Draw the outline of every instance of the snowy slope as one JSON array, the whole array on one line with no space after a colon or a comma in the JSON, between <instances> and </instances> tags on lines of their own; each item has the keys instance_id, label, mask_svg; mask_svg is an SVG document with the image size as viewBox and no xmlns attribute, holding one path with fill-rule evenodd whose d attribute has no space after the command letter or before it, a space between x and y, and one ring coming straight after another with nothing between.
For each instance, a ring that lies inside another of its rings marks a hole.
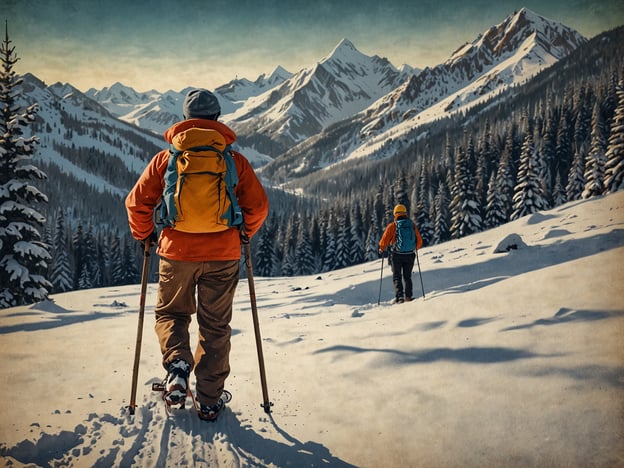
<instances>
[{"instance_id":1,"label":"snowy slope","mask_svg":"<svg viewBox=\"0 0 624 468\"><path fill-rule=\"evenodd\" d=\"M227 383L235 398L217 423L201 423L189 408L167 418L162 403L149 391L150 383L164 375L152 326L157 286L149 284L139 378L138 407L134 418L123 409L129 398L139 299L139 286L100 289L55 295L52 302L0 311L0 351L6 375L1 381L0 426L0 459L5 466L259 466L464 467L623 466L622 390L624 385L624 288L624 191L589 201L574 202L546 212L537 213L490 231L420 250L419 257L426 297L401 305L389 305L392 294L389 268L379 260L326 274L292 278L255 278L270 399L275 404L270 417L259 407L262 400L246 280L240 283L235 302L232 345L232 373ZM504 253L493 253L514 244L520 248ZM381 305L377 304L382 270ZM417 268L413 278L420 294Z\"/></svg>"},{"instance_id":2,"label":"snowy slope","mask_svg":"<svg viewBox=\"0 0 624 468\"><path fill-rule=\"evenodd\" d=\"M124 181L96 174L88 165L89 154L93 151L110 158L110 166L122 164L128 172L139 175L145 166L151 151L162 146L162 138L158 136L117 119L98 103L68 84L57 83L48 86L33 75L28 74L24 76L25 99L20 105L38 103L37 119L44 124L34 130L41 143L36 147L35 159L59 167L63 173L85 182L99 191L125 196L130 186L124 186ZM84 155L78 159L72 159L69 153L80 152ZM66 185L68 181L57 181Z\"/></svg>"}]
</instances>

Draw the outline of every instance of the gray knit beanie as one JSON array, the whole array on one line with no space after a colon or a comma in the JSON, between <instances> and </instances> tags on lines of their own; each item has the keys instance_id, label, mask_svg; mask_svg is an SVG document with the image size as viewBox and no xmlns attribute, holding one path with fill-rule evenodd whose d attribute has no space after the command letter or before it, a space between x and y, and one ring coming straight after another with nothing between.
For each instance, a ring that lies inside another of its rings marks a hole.
<instances>
[{"instance_id":1,"label":"gray knit beanie","mask_svg":"<svg viewBox=\"0 0 624 468\"><path fill-rule=\"evenodd\" d=\"M199 118L203 119L216 120L220 115L221 110L220 105L215 95L210 91L203 89L196 89L188 92L183 103L183 115L185 119Z\"/></svg>"}]
</instances>

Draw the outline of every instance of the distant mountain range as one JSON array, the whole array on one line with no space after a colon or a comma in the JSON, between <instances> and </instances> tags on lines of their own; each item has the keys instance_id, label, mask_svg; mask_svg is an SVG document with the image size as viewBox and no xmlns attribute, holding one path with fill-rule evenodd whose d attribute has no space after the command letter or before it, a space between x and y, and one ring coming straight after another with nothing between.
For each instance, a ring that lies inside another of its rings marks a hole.
<instances>
[{"instance_id":1,"label":"distant mountain range","mask_svg":"<svg viewBox=\"0 0 624 468\"><path fill-rule=\"evenodd\" d=\"M384 58L362 54L349 39L343 39L325 58L293 74L278 66L270 76L263 75L254 80L236 79L215 89L222 105L222 120L237 132L239 148L259 170L266 183L290 181L346 160L389 158L414 141L420 126L495 98L566 56L586 41L579 33L557 22L545 19L527 9L522 9L460 47L442 64L421 70L404 66L399 69ZM60 192L70 187L80 191L82 186L107 196L123 197L152 155L164 146L162 132L181 118L182 101L188 89L139 93L121 83L99 90L91 89L84 94L69 84L47 85L29 73L25 78L24 103L39 102L38 119L34 131L41 141L36 157L54 176L48 190L57 191L49 197L67 203L66 194ZM75 204L85 204L88 200L78 199Z\"/></svg>"},{"instance_id":2,"label":"distant mountain range","mask_svg":"<svg viewBox=\"0 0 624 468\"><path fill-rule=\"evenodd\" d=\"M269 77L263 75L254 81L237 79L215 89L222 106L222 120L234 128L238 135L238 142L243 152L251 155L258 165L271 163L281 168L282 177L295 177L350 158L380 158L393 153L394 148L388 146L388 141L399 145L402 139L420 125L433 121L451 113L465 110L525 81L567 55L587 40L579 33L560 23L546 19L527 9L523 8L481 34L473 41L458 48L447 61L434 67L420 70L405 66L399 70L385 58L364 55L347 39L343 39L331 52L316 63L293 74L278 66ZM101 104L112 114L139 127L161 133L181 117L181 103L188 88L178 91L137 93L133 89L118 83L102 90L89 89L86 95ZM310 157L310 138L334 139L338 145L333 153ZM268 166L265 171L268 176L275 171ZM302 159L302 150L309 156Z\"/></svg>"}]
</instances>

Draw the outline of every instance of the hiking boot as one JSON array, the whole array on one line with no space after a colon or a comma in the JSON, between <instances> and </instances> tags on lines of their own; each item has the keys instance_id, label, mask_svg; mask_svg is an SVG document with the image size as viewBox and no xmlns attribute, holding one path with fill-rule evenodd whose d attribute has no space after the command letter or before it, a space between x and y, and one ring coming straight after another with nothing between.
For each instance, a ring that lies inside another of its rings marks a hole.
<instances>
[{"instance_id":1,"label":"hiking boot","mask_svg":"<svg viewBox=\"0 0 624 468\"><path fill-rule=\"evenodd\" d=\"M394 299L392 303L395 304L399 304L404 303L404 301L403 297L398 297Z\"/></svg>"},{"instance_id":2,"label":"hiking boot","mask_svg":"<svg viewBox=\"0 0 624 468\"><path fill-rule=\"evenodd\" d=\"M198 415L201 420L212 422L216 421L218 415L225 407L225 401L220 397L216 404L209 406L200 403L200 408L198 412Z\"/></svg>"},{"instance_id":3,"label":"hiking boot","mask_svg":"<svg viewBox=\"0 0 624 468\"><path fill-rule=\"evenodd\" d=\"M169 366L163 398L168 405L180 405L184 404L187 395L189 375L190 373L190 364L181 359L179 359L172 362Z\"/></svg>"},{"instance_id":4,"label":"hiking boot","mask_svg":"<svg viewBox=\"0 0 624 468\"><path fill-rule=\"evenodd\" d=\"M409 296L408 295L405 299L406 302L411 302L413 299L413 297Z\"/></svg>"}]
</instances>

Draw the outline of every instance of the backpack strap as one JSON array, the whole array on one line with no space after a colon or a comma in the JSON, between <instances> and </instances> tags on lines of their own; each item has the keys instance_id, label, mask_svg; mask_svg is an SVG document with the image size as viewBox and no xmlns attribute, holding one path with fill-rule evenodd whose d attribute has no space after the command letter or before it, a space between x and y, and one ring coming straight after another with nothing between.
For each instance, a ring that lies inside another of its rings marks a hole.
<instances>
[{"instance_id":1,"label":"backpack strap","mask_svg":"<svg viewBox=\"0 0 624 468\"><path fill-rule=\"evenodd\" d=\"M160 214L160 222L166 226L170 227L174 227L177 216L177 209L175 203L175 194L178 175L177 174L177 158L185 151L179 150L172 144L170 144L170 155L164 177L165 187L163 193Z\"/></svg>"},{"instance_id":2,"label":"backpack strap","mask_svg":"<svg viewBox=\"0 0 624 468\"><path fill-rule=\"evenodd\" d=\"M234 191L235 187L237 186L239 181L235 162L231 153L231 146L227 145L223 153L227 168L225 178L227 192L230 200L230 209L228 215L228 225L235 227L240 227L244 226L244 220L242 211L238 203L237 197Z\"/></svg>"}]
</instances>

